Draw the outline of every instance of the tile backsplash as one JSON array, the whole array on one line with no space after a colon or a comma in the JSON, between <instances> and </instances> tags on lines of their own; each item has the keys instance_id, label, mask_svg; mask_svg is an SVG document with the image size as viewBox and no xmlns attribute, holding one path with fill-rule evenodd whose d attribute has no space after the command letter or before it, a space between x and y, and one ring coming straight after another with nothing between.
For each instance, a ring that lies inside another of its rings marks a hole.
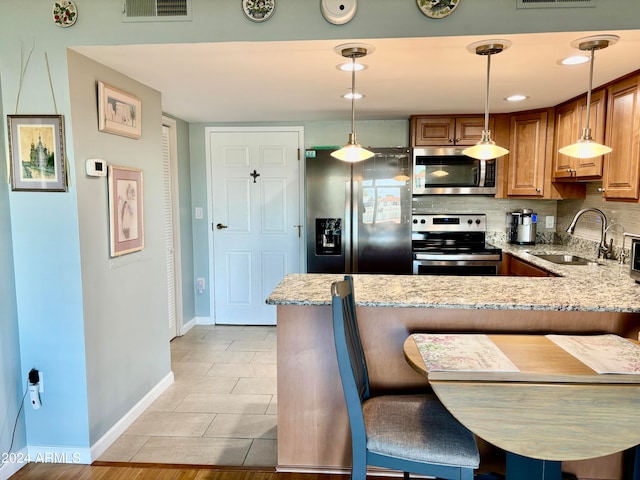
<instances>
[{"instance_id":1,"label":"tile backsplash","mask_svg":"<svg viewBox=\"0 0 640 480\"><path fill-rule=\"evenodd\" d=\"M598 189L602 184L598 182L589 182L587 186L587 194L585 199L558 201L558 217L557 232L564 232L571 222L576 213L583 208L598 208L604 213L607 219L608 227L607 238L614 240L614 251L618 252L623 247L623 232L640 234L640 203L605 201ZM592 213L587 212L577 221L574 236L598 242L601 234L601 225L599 217ZM624 244L626 249L630 248L628 239Z\"/></svg>"},{"instance_id":2,"label":"tile backsplash","mask_svg":"<svg viewBox=\"0 0 640 480\"><path fill-rule=\"evenodd\" d=\"M600 240L601 224L598 216L590 212L586 213L579 219L573 236L564 233L577 212L584 208L598 208L606 215L609 228L606 238L614 240L614 252L616 257L623 244L623 232L640 234L640 203L606 202L597 188L601 187L601 182L589 182L587 186L587 194L585 199L567 200L497 199L492 197L460 195L459 196L429 195L414 197L413 208L428 213L483 213L487 215L487 230L490 238L502 238L506 230L506 213L526 208L532 209L538 215L537 234L538 242L578 243L583 247L585 242L594 242L594 246ZM549 215L554 217L554 228L546 228L546 219ZM627 239L624 247L628 249L629 243Z\"/></svg>"}]
</instances>

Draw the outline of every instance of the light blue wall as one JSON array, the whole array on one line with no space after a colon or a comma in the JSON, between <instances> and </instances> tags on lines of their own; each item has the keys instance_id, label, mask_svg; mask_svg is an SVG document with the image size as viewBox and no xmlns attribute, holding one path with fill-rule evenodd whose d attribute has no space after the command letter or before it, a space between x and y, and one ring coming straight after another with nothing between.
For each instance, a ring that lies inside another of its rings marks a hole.
<instances>
[{"instance_id":1,"label":"light blue wall","mask_svg":"<svg viewBox=\"0 0 640 480\"><path fill-rule=\"evenodd\" d=\"M70 186L68 193L50 192L9 192L12 229L17 307L19 321L21 364L23 374L33 367L43 371L46 378L46 392L42 398L44 407L39 410L25 409L28 444L36 446L89 447L84 332L82 302L81 263L78 234L78 207L73 168L74 153L71 136L66 134L66 153L72 167L69 172ZM28 66L22 87L18 109L19 113L56 113L51 90L48 86L47 69L41 50ZM60 107L68 96L65 50L53 48L48 54L50 66L64 65L64 69L56 68L52 71L53 91L57 93L58 113L69 113ZM14 52L10 62L4 56L3 87L7 78L7 84L3 91L3 103L13 114L19 85L12 73L17 59Z\"/></svg>"},{"instance_id":2,"label":"light blue wall","mask_svg":"<svg viewBox=\"0 0 640 480\"><path fill-rule=\"evenodd\" d=\"M518 33L549 31L569 31L637 29L640 7L638 0L599 0L596 8L516 10L514 0L468 0L446 21L427 20L412 1L367 0L359 3L358 15L343 27L329 24L321 17L317 0L279 1L276 15L262 25L248 21L241 12L240 1L192 0L194 14L192 22L132 23L121 22L121 0L79 2L79 19L73 27L61 29L51 21L51 0L29 0L28 9L6 8L0 18L0 57L3 115L15 112L17 94L21 91L18 113L59 113L65 116L67 148L71 185L68 193L7 192L6 182L0 189L0 262L8 266L6 245L12 243L16 287L0 290L2 334L0 360L14 369L7 377L0 377L0 407L5 401L9 411L17 409L16 391L24 387L22 376L33 366L45 371L46 387L41 411L26 411L26 441L29 445L86 446L92 444L145 389L133 384L145 368L155 379L166 365L166 358L160 353L160 365L151 365L162 348L155 341L136 351L132 341L124 341L121 347L115 341L133 333L120 322L102 343L99 332L109 330L110 316L96 313L103 303L90 286L96 275L110 276L108 287L118 274L101 272L104 252L97 234L90 233L90 206L96 207L96 225L104 225L104 203L80 172L91 149L79 136L95 128L96 118L87 113L94 104L81 80L83 94L72 89L67 56L67 47L83 45L326 39L348 39ZM204 125L190 125L189 134L191 206L181 193L181 215L192 217L192 206L207 207L204 185ZM385 137L393 144L406 142L406 125L375 122L358 126L359 141L379 145ZM194 280L186 275L206 276L208 268L207 222L194 221L193 232L194 272L185 271L185 286ZM307 145L343 142L348 124L341 122L304 125ZM104 378L93 373L107 371L109 354L100 350L118 348L122 359L145 362L135 370L136 378L126 378L124 372ZM121 315L124 310L132 312L131 328L135 330L140 304L149 300L145 292L127 299L129 308L114 308L109 311ZM119 142L113 139L115 147L97 153L133 164ZM151 241L148 253L151 274L157 272L159 250ZM196 315L208 315L208 303L199 296L193 310ZM101 413L102 393L108 394L116 406L112 411ZM76 95L86 95L86 106L71 109ZM10 269L1 269L0 284L12 283ZM150 148L140 160L146 166L154 152ZM366 138L383 130L386 135L371 142ZM155 95L140 86L140 93L148 99ZM180 185L185 185L186 173L182 163ZM154 282L151 291L161 296L159 285ZM52 90L44 54L48 56ZM149 229L157 233L154 218ZM6 139L6 127L2 121L2 134ZM218 94L212 79L212 95ZM34 47L28 66L25 61ZM20 352L20 369L15 361ZM291 125L303 124L292 118ZM115 379L118 388L110 388ZM187 127L181 124L182 136Z\"/></svg>"},{"instance_id":3,"label":"light blue wall","mask_svg":"<svg viewBox=\"0 0 640 480\"><path fill-rule=\"evenodd\" d=\"M184 322L188 322L195 318L195 300L196 296L194 283L195 279L193 257L193 230L194 212L191 202L190 152L189 133L189 123L177 118L171 117L176 120L178 173L179 211L181 257L182 261L182 313Z\"/></svg>"},{"instance_id":4,"label":"light blue wall","mask_svg":"<svg viewBox=\"0 0 640 480\"><path fill-rule=\"evenodd\" d=\"M21 368L19 344L17 306L15 294L11 231L8 187L5 168L0 168L0 323L0 388L0 444L0 454L7 453L11 444L14 424L18 420L13 447L13 451L20 451L26 444L26 435L24 419L24 414L17 418L23 393L23 377L27 374ZM4 137L0 137L0 158L3 166L5 161Z\"/></svg>"},{"instance_id":5,"label":"light blue wall","mask_svg":"<svg viewBox=\"0 0 640 480\"><path fill-rule=\"evenodd\" d=\"M81 276L83 286L82 299L89 429L91 446L98 440L147 393L170 372L167 284L164 227L162 147L162 118L160 93L71 50L68 54L69 85L74 94L71 100L71 127L74 133L76 193L82 200L78 206L78 222L82 268ZM114 258L109 258L108 182L106 177L98 178L86 176L84 161L88 158L101 158L111 165L141 169L143 177L143 207L144 223L144 247L142 251ZM97 109L96 84L98 79L139 97L142 105L142 137L136 139L100 132L96 128Z\"/></svg>"}]
</instances>

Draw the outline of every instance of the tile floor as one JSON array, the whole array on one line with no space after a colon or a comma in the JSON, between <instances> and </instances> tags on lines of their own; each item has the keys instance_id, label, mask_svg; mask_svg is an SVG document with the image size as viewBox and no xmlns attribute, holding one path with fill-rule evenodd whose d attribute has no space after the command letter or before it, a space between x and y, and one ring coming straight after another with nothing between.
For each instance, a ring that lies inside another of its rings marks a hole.
<instances>
[{"instance_id":1,"label":"tile floor","mask_svg":"<svg viewBox=\"0 0 640 480\"><path fill-rule=\"evenodd\" d=\"M276 328L253 326L207 326L199 325L171 342L172 368L176 380L116 441L98 460L102 461L201 464L224 466L275 466L277 461Z\"/></svg>"}]
</instances>

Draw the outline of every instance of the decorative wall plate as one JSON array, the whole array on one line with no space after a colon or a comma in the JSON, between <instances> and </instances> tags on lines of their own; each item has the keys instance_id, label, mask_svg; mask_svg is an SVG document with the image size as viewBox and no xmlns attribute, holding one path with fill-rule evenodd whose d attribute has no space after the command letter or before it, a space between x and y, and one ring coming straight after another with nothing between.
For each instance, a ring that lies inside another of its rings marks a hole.
<instances>
[{"instance_id":1,"label":"decorative wall plate","mask_svg":"<svg viewBox=\"0 0 640 480\"><path fill-rule=\"evenodd\" d=\"M422 13L431 18L438 19L443 18L451 14L459 4L461 0L416 0L418 6L422 12Z\"/></svg>"},{"instance_id":2,"label":"decorative wall plate","mask_svg":"<svg viewBox=\"0 0 640 480\"><path fill-rule=\"evenodd\" d=\"M52 12L53 22L60 27L71 27L77 20L77 8L75 4L72 0L61 0L54 2Z\"/></svg>"},{"instance_id":3,"label":"decorative wall plate","mask_svg":"<svg viewBox=\"0 0 640 480\"><path fill-rule=\"evenodd\" d=\"M256 22L261 22L265 21L271 17L275 10L275 0L242 0L242 6L245 16L250 20Z\"/></svg>"},{"instance_id":4,"label":"decorative wall plate","mask_svg":"<svg viewBox=\"0 0 640 480\"><path fill-rule=\"evenodd\" d=\"M327 21L333 24L339 25L347 23L355 16L357 9L357 0L320 0L321 13Z\"/></svg>"}]
</instances>

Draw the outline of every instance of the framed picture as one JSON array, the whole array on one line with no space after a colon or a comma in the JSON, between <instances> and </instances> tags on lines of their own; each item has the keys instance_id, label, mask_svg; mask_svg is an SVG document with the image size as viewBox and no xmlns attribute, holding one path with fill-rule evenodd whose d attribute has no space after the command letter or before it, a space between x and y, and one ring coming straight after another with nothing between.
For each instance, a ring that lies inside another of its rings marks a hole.
<instances>
[{"instance_id":1,"label":"framed picture","mask_svg":"<svg viewBox=\"0 0 640 480\"><path fill-rule=\"evenodd\" d=\"M141 169L108 165L108 182L110 237L110 256L114 257L133 252L142 250L144 246L143 201L143 173Z\"/></svg>"},{"instance_id":2,"label":"framed picture","mask_svg":"<svg viewBox=\"0 0 640 480\"><path fill-rule=\"evenodd\" d=\"M67 191L67 186L65 163L63 115L7 115L8 129L11 185L13 191Z\"/></svg>"},{"instance_id":3,"label":"framed picture","mask_svg":"<svg viewBox=\"0 0 640 480\"><path fill-rule=\"evenodd\" d=\"M135 96L99 81L98 82L98 103L99 131L109 133L120 135L136 139L141 138L141 100Z\"/></svg>"}]
</instances>

